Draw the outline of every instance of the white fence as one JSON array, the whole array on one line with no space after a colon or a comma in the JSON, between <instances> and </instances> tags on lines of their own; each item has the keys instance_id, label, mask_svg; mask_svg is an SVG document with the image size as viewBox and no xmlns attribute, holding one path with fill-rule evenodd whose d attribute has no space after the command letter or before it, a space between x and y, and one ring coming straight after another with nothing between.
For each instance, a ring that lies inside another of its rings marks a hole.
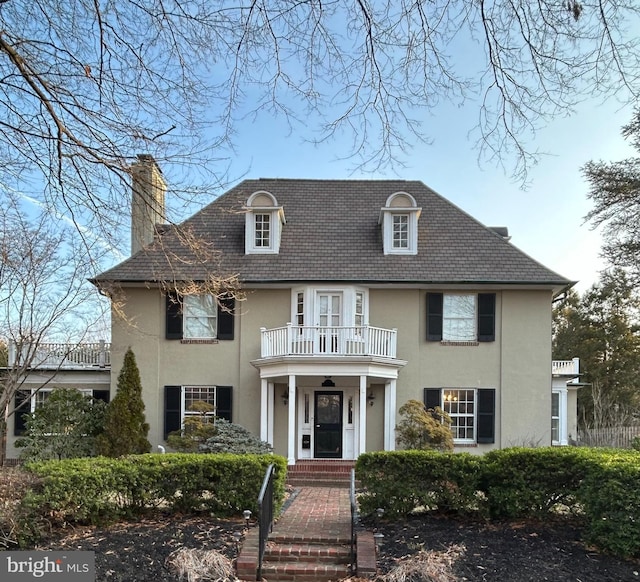
<instances>
[{"instance_id":1,"label":"white fence","mask_svg":"<svg viewBox=\"0 0 640 582\"><path fill-rule=\"evenodd\" d=\"M104 341L92 343L70 344L66 343L43 343L36 346L35 353L31 354L34 347L26 345L22 346L21 361L27 361L31 358L29 368L34 369L72 369L92 367L110 367L110 352L111 344ZM15 365L19 355L15 343L10 342L9 347L8 367Z\"/></svg>"},{"instance_id":2,"label":"white fence","mask_svg":"<svg viewBox=\"0 0 640 582\"><path fill-rule=\"evenodd\" d=\"M323 355L330 355L343 356L351 355L374 356L395 358L397 345L397 330L392 330L369 326L339 326L335 327L321 326L296 326L289 324L284 327L271 329L261 328L261 357L265 358L272 357L294 355L298 356Z\"/></svg>"}]
</instances>

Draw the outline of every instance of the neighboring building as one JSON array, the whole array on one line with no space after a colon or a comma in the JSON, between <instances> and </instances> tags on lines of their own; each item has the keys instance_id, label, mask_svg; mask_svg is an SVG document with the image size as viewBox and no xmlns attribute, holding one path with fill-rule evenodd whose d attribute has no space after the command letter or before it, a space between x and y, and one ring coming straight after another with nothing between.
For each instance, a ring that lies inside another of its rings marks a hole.
<instances>
[{"instance_id":1,"label":"neighboring building","mask_svg":"<svg viewBox=\"0 0 640 582\"><path fill-rule=\"evenodd\" d=\"M143 156L135 167L133 208L148 207L150 212L134 214L132 240L139 250L131 258L97 277L93 283L108 292L118 291L119 310L113 314L112 359L116 371L130 345L139 365L152 446L163 445L168 432L179 430L193 400L206 400L216 406L217 414L245 426L290 459L355 458L364 451L394 450L399 407L410 399L422 399L427 406L442 406L452 417L456 449L481 452L495 448L532 443L552 444L551 335L551 303L572 282L544 267L511 244L506 229L486 227L417 180L244 180L181 225L220 252L216 265L202 264L173 227L148 224L164 214L165 184L151 157ZM238 275L245 297L241 302L228 295L218 302L208 295L179 295L174 289L186 281L204 281L212 276ZM110 388L115 393L115 373Z\"/></svg>"},{"instance_id":2,"label":"neighboring building","mask_svg":"<svg viewBox=\"0 0 640 582\"><path fill-rule=\"evenodd\" d=\"M552 444L561 445L576 444L578 435L577 402L577 390L584 385L580 381L580 365L579 358L574 358L570 361L552 361Z\"/></svg>"},{"instance_id":3,"label":"neighboring building","mask_svg":"<svg viewBox=\"0 0 640 582\"><path fill-rule=\"evenodd\" d=\"M108 402L110 393L110 372L111 368L110 353L110 344L104 341L92 343L69 344L63 343L45 343L39 344L31 361L30 371L25 376L14 400L14 408L19 406L19 411L11 417L8 428L7 449L7 459L17 458L21 451L14 446L15 439L24 433L25 427L24 414L32 412L46 399L54 388L75 388L88 395ZM19 356L14 343L10 342L8 348L8 369L12 368Z\"/></svg>"}]
</instances>

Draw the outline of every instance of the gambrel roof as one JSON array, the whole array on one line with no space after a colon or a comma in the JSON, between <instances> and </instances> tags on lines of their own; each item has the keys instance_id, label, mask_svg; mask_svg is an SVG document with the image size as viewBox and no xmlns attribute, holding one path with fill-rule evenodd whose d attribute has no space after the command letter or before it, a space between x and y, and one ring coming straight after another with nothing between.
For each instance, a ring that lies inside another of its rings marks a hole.
<instances>
[{"instance_id":1,"label":"gambrel roof","mask_svg":"<svg viewBox=\"0 0 640 582\"><path fill-rule=\"evenodd\" d=\"M546 286L558 290L572 283L568 280L537 262L491 229L485 226L419 181L377 180L260 179L243 181L180 225L196 237L201 237L220 253L218 265L206 265L195 260L188 246L183 243L175 227L167 227L153 244L96 278L94 282L152 282L160 280L203 280L211 270L220 275L237 274L244 284L333 281L369 284L399 283L406 284L485 284ZM283 225L279 254L245 254L245 206L249 197L257 191L268 191L283 209L287 223ZM417 255L385 255L379 218L389 196L397 192L409 193L421 209L418 225Z\"/></svg>"}]
</instances>

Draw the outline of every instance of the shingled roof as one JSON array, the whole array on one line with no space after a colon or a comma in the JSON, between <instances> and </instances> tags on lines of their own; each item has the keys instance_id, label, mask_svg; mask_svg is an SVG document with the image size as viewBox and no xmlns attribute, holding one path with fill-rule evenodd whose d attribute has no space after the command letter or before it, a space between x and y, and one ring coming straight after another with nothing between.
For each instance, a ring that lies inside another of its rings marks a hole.
<instances>
[{"instance_id":1,"label":"shingled roof","mask_svg":"<svg viewBox=\"0 0 640 582\"><path fill-rule=\"evenodd\" d=\"M173 280L205 280L207 276L237 274L243 284L325 281L363 283L446 284L467 283L547 286L557 290L571 284L569 280L545 267L419 181L385 180L335 180L261 179L243 181L180 225L210 243L221 254L215 266L200 263L182 242L175 227L167 227L155 242L122 263L95 278L97 284L112 282L150 282ZM284 209L286 223L283 227L279 254L245 254L245 217L243 208L251 194L260 190L269 191ZM414 255L384 255L381 227L378 222L381 210L390 195L400 191L410 193L422 209L418 224L418 253ZM184 260L168 259L172 255Z\"/></svg>"}]
</instances>

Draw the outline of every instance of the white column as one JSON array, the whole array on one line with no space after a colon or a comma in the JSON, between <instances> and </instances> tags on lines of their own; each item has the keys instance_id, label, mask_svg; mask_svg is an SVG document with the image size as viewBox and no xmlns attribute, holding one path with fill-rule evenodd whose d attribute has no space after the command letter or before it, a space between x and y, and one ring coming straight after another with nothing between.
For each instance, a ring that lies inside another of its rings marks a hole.
<instances>
[{"instance_id":1,"label":"white column","mask_svg":"<svg viewBox=\"0 0 640 582\"><path fill-rule=\"evenodd\" d=\"M295 449L296 441L295 422L296 400L297 400L296 393L296 375L289 375L288 386L288 392L289 396L288 401L288 465L295 465Z\"/></svg>"},{"instance_id":2,"label":"white column","mask_svg":"<svg viewBox=\"0 0 640 582\"><path fill-rule=\"evenodd\" d=\"M274 439L275 397L275 386L273 382L268 383L267 413L268 419L267 442L273 446Z\"/></svg>"},{"instance_id":3,"label":"white column","mask_svg":"<svg viewBox=\"0 0 640 582\"><path fill-rule=\"evenodd\" d=\"M268 427L269 423L268 406L268 383L267 379L263 378L261 380L260 405L260 440L267 442L268 440Z\"/></svg>"},{"instance_id":4,"label":"white column","mask_svg":"<svg viewBox=\"0 0 640 582\"><path fill-rule=\"evenodd\" d=\"M359 409L360 413L359 422L358 447L357 455L366 452L366 426L367 404L367 376L365 375L360 376L359 397Z\"/></svg>"},{"instance_id":5,"label":"white column","mask_svg":"<svg viewBox=\"0 0 640 582\"><path fill-rule=\"evenodd\" d=\"M391 451L395 450L395 426L396 394L396 379L392 379L385 383L384 406L384 450Z\"/></svg>"}]
</instances>

